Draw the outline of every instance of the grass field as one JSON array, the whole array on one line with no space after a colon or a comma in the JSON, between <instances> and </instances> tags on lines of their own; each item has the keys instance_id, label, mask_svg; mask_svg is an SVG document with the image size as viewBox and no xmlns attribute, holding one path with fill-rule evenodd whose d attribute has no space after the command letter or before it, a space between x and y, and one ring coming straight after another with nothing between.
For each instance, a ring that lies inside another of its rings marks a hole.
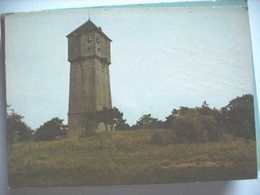
<instances>
[{"instance_id":1,"label":"grass field","mask_svg":"<svg viewBox=\"0 0 260 195\"><path fill-rule=\"evenodd\" d=\"M10 188L27 187L82 186L105 185L150 184L159 183L186 182L242 179L256 177L256 145L255 141L246 142L244 139L226 135L222 142L200 143L181 144L174 141L174 136L171 130L161 130L144 130L116 131L100 133L90 137L80 138L73 137L55 141L41 142L22 142L14 144L8 160L9 168L9 184ZM160 134L166 142L158 145L150 141L154 133Z\"/></svg>"}]
</instances>

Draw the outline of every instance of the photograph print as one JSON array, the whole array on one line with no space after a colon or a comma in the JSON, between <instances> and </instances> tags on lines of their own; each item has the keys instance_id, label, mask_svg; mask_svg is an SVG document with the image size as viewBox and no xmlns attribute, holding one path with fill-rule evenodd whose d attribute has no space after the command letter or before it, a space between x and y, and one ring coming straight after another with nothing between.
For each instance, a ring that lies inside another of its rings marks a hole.
<instances>
[{"instance_id":1,"label":"photograph print","mask_svg":"<svg viewBox=\"0 0 260 195\"><path fill-rule=\"evenodd\" d=\"M156 6L116 7L60 10L4 14L3 25L5 51L7 128L8 154L8 179L10 188L127 185L231 180L257 178L253 72L248 11L247 7L176 7Z\"/></svg>"}]
</instances>

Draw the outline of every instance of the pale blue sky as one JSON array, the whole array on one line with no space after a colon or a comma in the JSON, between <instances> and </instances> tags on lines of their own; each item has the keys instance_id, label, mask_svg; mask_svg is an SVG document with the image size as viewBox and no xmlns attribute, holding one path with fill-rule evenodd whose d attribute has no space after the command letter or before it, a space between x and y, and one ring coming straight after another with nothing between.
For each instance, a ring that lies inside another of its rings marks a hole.
<instances>
[{"instance_id":1,"label":"pale blue sky","mask_svg":"<svg viewBox=\"0 0 260 195\"><path fill-rule=\"evenodd\" d=\"M101 26L105 34L113 40L111 47L111 57L112 63L110 67L112 100L112 104L120 109L129 123L134 123L141 115L150 113L155 117L162 119L170 114L171 110L180 106L187 106L191 107L198 106L205 100L212 106L219 108L226 105L229 100L246 93L253 93L252 78L251 51L247 8L154 8L146 9L142 8L128 9L109 9L91 10L91 19L97 26ZM67 60L67 40L65 36L83 23L88 19L88 10L75 10L71 11L64 11L15 14L6 16L6 50L7 102L19 113L25 116L24 120L31 128L36 128L53 117L59 116L67 122L69 78L69 64Z\"/></svg>"}]
</instances>

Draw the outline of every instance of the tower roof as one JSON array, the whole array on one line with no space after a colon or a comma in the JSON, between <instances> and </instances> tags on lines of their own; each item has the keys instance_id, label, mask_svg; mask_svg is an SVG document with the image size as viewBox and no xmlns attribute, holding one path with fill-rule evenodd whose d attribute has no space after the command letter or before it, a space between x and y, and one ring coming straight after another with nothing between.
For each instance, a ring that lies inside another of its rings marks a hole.
<instances>
[{"instance_id":1,"label":"tower roof","mask_svg":"<svg viewBox=\"0 0 260 195\"><path fill-rule=\"evenodd\" d=\"M89 18L89 20L73 31L69 34L66 36L68 37L76 35L80 35L84 33L84 32L95 31L96 31L106 38L109 41L113 41L107 37L102 31L100 27L97 27Z\"/></svg>"}]
</instances>

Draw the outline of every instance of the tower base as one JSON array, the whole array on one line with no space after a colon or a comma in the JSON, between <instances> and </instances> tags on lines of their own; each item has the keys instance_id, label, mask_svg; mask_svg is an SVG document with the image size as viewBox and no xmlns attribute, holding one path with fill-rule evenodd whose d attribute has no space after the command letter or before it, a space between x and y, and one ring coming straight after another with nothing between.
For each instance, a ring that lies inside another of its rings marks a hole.
<instances>
[{"instance_id":1,"label":"tower base","mask_svg":"<svg viewBox=\"0 0 260 195\"><path fill-rule=\"evenodd\" d=\"M87 135L86 128L81 125L81 118L82 114L72 114L74 115L69 115L68 120L68 135L69 137L76 136L83 136ZM94 132L103 132L112 130L112 126L111 125L107 125L107 129L106 130L106 125L102 122L101 122L92 127L91 131Z\"/></svg>"}]
</instances>

